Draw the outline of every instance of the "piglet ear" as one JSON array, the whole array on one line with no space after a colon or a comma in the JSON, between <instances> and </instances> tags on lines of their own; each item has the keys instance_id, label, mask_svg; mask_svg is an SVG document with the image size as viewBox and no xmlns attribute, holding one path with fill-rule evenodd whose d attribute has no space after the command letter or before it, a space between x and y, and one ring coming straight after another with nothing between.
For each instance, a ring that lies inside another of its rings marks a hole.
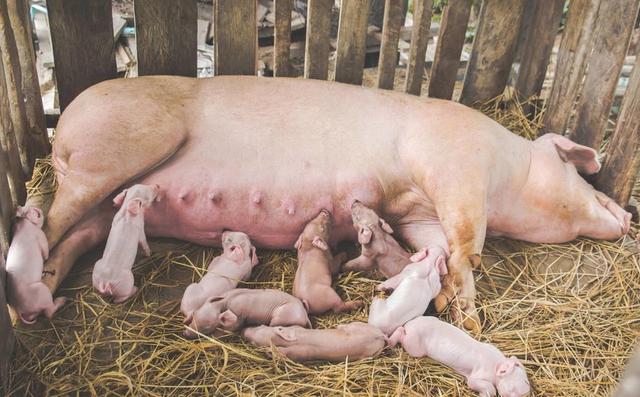
<instances>
[{"instance_id":1,"label":"piglet ear","mask_svg":"<svg viewBox=\"0 0 640 397\"><path fill-rule=\"evenodd\" d=\"M137 198L129 201L127 205L127 211L132 215L138 215L142 207L142 200Z\"/></svg>"},{"instance_id":2,"label":"piglet ear","mask_svg":"<svg viewBox=\"0 0 640 397\"><path fill-rule=\"evenodd\" d=\"M360 227L358 235L358 242L363 245L368 244L371 240L372 236L372 232L370 228L366 226L360 226Z\"/></svg>"},{"instance_id":3,"label":"piglet ear","mask_svg":"<svg viewBox=\"0 0 640 397\"><path fill-rule=\"evenodd\" d=\"M219 320L221 325L225 328L232 328L236 323L238 319L236 315L230 310L227 310L219 314Z\"/></svg>"},{"instance_id":4,"label":"piglet ear","mask_svg":"<svg viewBox=\"0 0 640 397\"><path fill-rule=\"evenodd\" d=\"M17 205L16 212L16 217L21 218L26 216L28 212L28 207L18 206Z\"/></svg>"},{"instance_id":5,"label":"piglet ear","mask_svg":"<svg viewBox=\"0 0 640 397\"><path fill-rule=\"evenodd\" d=\"M214 302L222 300L225 297L221 296L211 296L213 297L209 297L207 300L208 303L214 303Z\"/></svg>"},{"instance_id":6,"label":"piglet ear","mask_svg":"<svg viewBox=\"0 0 640 397\"><path fill-rule=\"evenodd\" d=\"M439 256L436 260L436 268L441 276L444 276L448 274L448 271L447 267L446 262L443 256Z\"/></svg>"},{"instance_id":7,"label":"piglet ear","mask_svg":"<svg viewBox=\"0 0 640 397\"><path fill-rule=\"evenodd\" d=\"M26 207L26 218L30 221L35 224L38 224L41 220L42 216L42 212L39 208L33 207Z\"/></svg>"},{"instance_id":8,"label":"piglet ear","mask_svg":"<svg viewBox=\"0 0 640 397\"><path fill-rule=\"evenodd\" d=\"M566 162L570 162L574 164L579 172L589 175L597 173L601 167L598 157L598 153L592 148L578 144L561 135L553 135L551 138L561 159Z\"/></svg>"},{"instance_id":9,"label":"piglet ear","mask_svg":"<svg viewBox=\"0 0 640 397\"><path fill-rule=\"evenodd\" d=\"M192 322L193 318L193 312L190 312L183 321L183 324L188 325Z\"/></svg>"},{"instance_id":10,"label":"piglet ear","mask_svg":"<svg viewBox=\"0 0 640 397\"><path fill-rule=\"evenodd\" d=\"M383 230L389 234L393 234L393 230L391 227L384 219L380 218L379 221L380 225Z\"/></svg>"},{"instance_id":11,"label":"piglet ear","mask_svg":"<svg viewBox=\"0 0 640 397\"><path fill-rule=\"evenodd\" d=\"M251 249L251 260L252 266L254 266L258 265L259 261L256 252L256 248L252 244Z\"/></svg>"},{"instance_id":12,"label":"piglet ear","mask_svg":"<svg viewBox=\"0 0 640 397\"><path fill-rule=\"evenodd\" d=\"M315 236L312 242L313 245L318 248L322 250L327 251L329 248L327 243L323 239L318 236Z\"/></svg>"},{"instance_id":13,"label":"piglet ear","mask_svg":"<svg viewBox=\"0 0 640 397\"><path fill-rule=\"evenodd\" d=\"M423 248L410 257L410 261L416 263L414 262L418 262L424 259L428 256L428 250L427 248Z\"/></svg>"},{"instance_id":14,"label":"piglet ear","mask_svg":"<svg viewBox=\"0 0 640 397\"><path fill-rule=\"evenodd\" d=\"M122 205L126 196L127 192L128 189L124 189L124 190L114 197L113 202L115 207L118 208Z\"/></svg>"},{"instance_id":15,"label":"piglet ear","mask_svg":"<svg viewBox=\"0 0 640 397\"><path fill-rule=\"evenodd\" d=\"M507 375L512 372L515 367L515 363L514 361L510 359L506 359L499 364L496 369L496 375L500 377L503 377Z\"/></svg>"},{"instance_id":16,"label":"piglet ear","mask_svg":"<svg viewBox=\"0 0 640 397\"><path fill-rule=\"evenodd\" d=\"M513 362L515 367L519 367L524 368L524 367L517 357L515 356L511 356L510 355L509 360Z\"/></svg>"},{"instance_id":17,"label":"piglet ear","mask_svg":"<svg viewBox=\"0 0 640 397\"><path fill-rule=\"evenodd\" d=\"M292 342L297 340L294 329L293 329L289 327L279 327L276 327L274 333L286 341Z\"/></svg>"}]
</instances>

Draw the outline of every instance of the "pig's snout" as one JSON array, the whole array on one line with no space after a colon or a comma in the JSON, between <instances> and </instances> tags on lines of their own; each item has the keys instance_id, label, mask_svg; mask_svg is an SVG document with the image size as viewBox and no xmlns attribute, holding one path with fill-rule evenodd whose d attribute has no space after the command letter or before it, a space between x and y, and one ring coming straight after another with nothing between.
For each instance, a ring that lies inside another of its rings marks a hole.
<instances>
[{"instance_id":1,"label":"pig's snout","mask_svg":"<svg viewBox=\"0 0 640 397\"><path fill-rule=\"evenodd\" d=\"M594 210L587 222L584 232L579 233L589 237L609 240L618 238L628 233L630 226L632 215L604 194L600 192L596 192L596 202L593 206Z\"/></svg>"}]
</instances>

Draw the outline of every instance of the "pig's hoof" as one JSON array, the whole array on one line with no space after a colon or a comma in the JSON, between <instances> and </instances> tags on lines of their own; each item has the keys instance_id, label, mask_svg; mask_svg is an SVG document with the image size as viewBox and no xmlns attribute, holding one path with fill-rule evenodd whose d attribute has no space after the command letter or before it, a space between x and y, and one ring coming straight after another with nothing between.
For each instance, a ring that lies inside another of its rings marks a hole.
<instances>
[{"instance_id":1,"label":"pig's hoof","mask_svg":"<svg viewBox=\"0 0 640 397\"><path fill-rule=\"evenodd\" d=\"M434 300L434 305L437 312L440 313L444 312L448 305L450 300L447 296L443 294L439 294Z\"/></svg>"},{"instance_id":2,"label":"pig's hoof","mask_svg":"<svg viewBox=\"0 0 640 397\"><path fill-rule=\"evenodd\" d=\"M393 288L387 286L382 283L376 286L375 290L381 292L389 293L393 292Z\"/></svg>"}]
</instances>

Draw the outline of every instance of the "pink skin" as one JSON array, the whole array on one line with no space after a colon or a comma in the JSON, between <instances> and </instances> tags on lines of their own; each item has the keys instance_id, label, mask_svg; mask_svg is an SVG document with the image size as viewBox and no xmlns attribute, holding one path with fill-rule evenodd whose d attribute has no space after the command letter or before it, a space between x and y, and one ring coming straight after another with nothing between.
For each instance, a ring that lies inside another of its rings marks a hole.
<instances>
[{"instance_id":1,"label":"pink skin","mask_svg":"<svg viewBox=\"0 0 640 397\"><path fill-rule=\"evenodd\" d=\"M380 330L365 323L356 322L341 324L334 329L306 329L300 326L278 327L261 326L246 328L242 331L242 336L257 346L266 347L274 345L280 353L294 361L301 362L319 360L337 362L343 362L348 358L349 362L377 356L385 347L387 338Z\"/></svg>"},{"instance_id":2,"label":"pink skin","mask_svg":"<svg viewBox=\"0 0 640 397\"><path fill-rule=\"evenodd\" d=\"M127 183L159 184L167 194L161 205L154 205L145 216L148 235L173 237L205 245L218 245L223 229L244 230L258 247L290 249L304 226L324 208L331 211L334 221L332 241L355 240L350 207L356 199L390 221L400 239L414 249L441 250L448 258L449 273L435 307L442 311L455 296L452 308L468 315L465 326L479 330L474 302L475 290L471 268L478 264L486 233L536 242L563 243L579 235L608 239L618 238L629 230L629 215L598 193L577 172L592 173L600 167L594 151L550 133L532 142L517 136L484 115L457 103L316 80L222 76L211 79L151 76L134 79L117 79L97 84L79 95L61 116L52 150L59 186L44 228L54 258L44 265L56 274L46 277L44 282L54 291L71 268L75 255L54 254L61 239L77 239L72 233L64 235L82 220L90 222L90 211ZM78 246L62 241L61 249ZM265 105L264 96L274 99Z\"/></svg>"},{"instance_id":3,"label":"pink skin","mask_svg":"<svg viewBox=\"0 0 640 397\"><path fill-rule=\"evenodd\" d=\"M307 224L296 242L295 247L298 251L298 265L293 286L293 295L303 301L308 308L309 314L320 314L330 310L337 312L342 312L356 309L362 305L362 301L350 301L344 302L332 288L332 276L338 272L343 256L333 257L328 243L331 233L331 216L328 211L322 210L314 219Z\"/></svg>"},{"instance_id":4,"label":"pink skin","mask_svg":"<svg viewBox=\"0 0 640 397\"><path fill-rule=\"evenodd\" d=\"M347 271L355 270L360 271L377 269L388 278L397 275L409 262L410 254L400 246L396 240L391 236L393 230L386 221L378 216L375 212L358 201L354 201L351 209L354 228L358 234L358 241L361 245L361 255L358 257L349 261L343 265L342 270Z\"/></svg>"},{"instance_id":5,"label":"pink skin","mask_svg":"<svg viewBox=\"0 0 640 397\"><path fill-rule=\"evenodd\" d=\"M235 331L246 325L254 325L267 324L271 326L286 326L297 325L305 327L311 327L307 312L302 302L298 299L282 291L271 289L251 289L237 288L215 297L210 297L200 308L195 311L184 333L185 337L196 337L198 332L205 335L210 334L219 329L230 331Z\"/></svg>"},{"instance_id":6,"label":"pink skin","mask_svg":"<svg viewBox=\"0 0 640 397\"><path fill-rule=\"evenodd\" d=\"M397 288L403 279L410 277L428 278L432 285L436 286L436 277L438 285L440 282L440 277L444 276L448 273L445 260L445 255L436 249L430 251L424 248L409 258L409 262L401 272L383 282L375 288L379 291L390 292Z\"/></svg>"},{"instance_id":7,"label":"pink skin","mask_svg":"<svg viewBox=\"0 0 640 397\"><path fill-rule=\"evenodd\" d=\"M65 302L67 298L59 297L54 300L50 291L42 282L43 264L49 253L46 237L41 229L44 221L44 217L40 209L33 207L18 207L16 213L17 220L15 225L12 243L7 255L6 267L8 291L8 303L15 309L24 324L33 324L42 312L50 320L54 314Z\"/></svg>"},{"instance_id":8,"label":"pink skin","mask_svg":"<svg viewBox=\"0 0 640 397\"><path fill-rule=\"evenodd\" d=\"M396 329L389 339L390 347L400 343L407 353L413 357L428 357L453 369L458 373L466 377L469 387L484 397L491 397L496 395L496 389L501 397L522 397L530 394L530 385L524 368L517 358L513 356L507 358L493 345L477 341L461 330L450 324L433 317L419 317Z\"/></svg>"},{"instance_id":9,"label":"pink skin","mask_svg":"<svg viewBox=\"0 0 640 397\"><path fill-rule=\"evenodd\" d=\"M248 279L254 266L258 264L258 259L255 248L246 234L238 232L225 231L222 235L223 254L212 260L208 267L207 274L197 283L193 283L187 287L181 302L181 310L185 317L185 324L190 324L193 312L202 306L209 297L218 296L236 287L239 281L243 281Z\"/></svg>"},{"instance_id":10,"label":"pink skin","mask_svg":"<svg viewBox=\"0 0 640 397\"><path fill-rule=\"evenodd\" d=\"M123 191L113 199L114 206L121 207L114 217L102 258L96 262L92 275L93 286L104 296L112 296L114 303L122 303L135 294L137 289L134 284L134 277L131 270L140 246L147 257L151 254L145 235L144 213L158 197L159 187L155 185L151 186L137 184Z\"/></svg>"}]
</instances>

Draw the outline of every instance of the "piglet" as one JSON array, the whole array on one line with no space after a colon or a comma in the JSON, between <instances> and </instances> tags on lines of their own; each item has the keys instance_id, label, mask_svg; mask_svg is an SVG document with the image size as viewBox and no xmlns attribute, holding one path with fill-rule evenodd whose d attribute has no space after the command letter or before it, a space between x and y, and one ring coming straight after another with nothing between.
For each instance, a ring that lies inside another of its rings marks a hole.
<instances>
[{"instance_id":1,"label":"piglet","mask_svg":"<svg viewBox=\"0 0 640 397\"><path fill-rule=\"evenodd\" d=\"M400 342L409 355L413 357L428 357L452 368L458 373L466 377L469 387L484 397L496 396L496 390L501 397L521 397L530 394L530 385L524 367L514 355L507 359L494 345L477 341L460 329L436 318L423 316L410 321L402 327L397 328L389 339L389 344L393 346Z\"/></svg>"},{"instance_id":2,"label":"piglet","mask_svg":"<svg viewBox=\"0 0 640 397\"><path fill-rule=\"evenodd\" d=\"M375 288L379 291L389 292L394 290L400 283L405 278L412 276L423 278L430 278L432 285L435 285L435 278L438 278L438 285L440 284L439 277L447 274L446 259L443 251L435 249L431 251L425 248L419 251L410 257L410 263L399 273L380 284Z\"/></svg>"},{"instance_id":3,"label":"piglet","mask_svg":"<svg viewBox=\"0 0 640 397\"><path fill-rule=\"evenodd\" d=\"M271 326L284 326L299 325L305 327L311 326L304 304L297 298L279 290L271 289L252 289L236 288L221 295L208 298L200 308L193 312L192 316L185 322L191 329L187 328L183 334L188 337L193 337L197 335L192 329L203 334L210 334L219 329L230 331L238 330L245 325L254 325L267 324Z\"/></svg>"},{"instance_id":4,"label":"piglet","mask_svg":"<svg viewBox=\"0 0 640 397\"><path fill-rule=\"evenodd\" d=\"M212 260L208 267L207 274L197 283L190 284L185 291L181 304L181 310L186 318L185 322L189 323L191 314L205 303L207 298L220 295L236 287L239 281L245 280L249 277L254 266L258 264L258 260L255 249L246 233L226 231L222 233L222 241L223 253Z\"/></svg>"},{"instance_id":5,"label":"piglet","mask_svg":"<svg viewBox=\"0 0 640 397\"><path fill-rule=\"evenodd\" d=\"M332 225L331 216L328 211L323 209L314 219L307 224L294 246L298 251L298 265L293 286L293 295L307 303L310 314L320 314L332 309L335 313L356 309L362 305L362 301L351 301L343 302L339 296L332 287L332 276L339 271L341 256L333 257L328 244Z\"/></svg>"},{"instance_id":6,"label":"piglet","mask_svg":"<svg viewBox=\"0 0 640 397\"><path fill-rule=\"evenodd\" d=\"M361 245L361 255L345 263L342 267L343 272L352 270L363 271L377 269L387 278L394 276L401 272L406 265L410 263L409 259L411 255L404 249L399 244L392 235L393 231L387 222L376 214L377 213L357 200L352 204L351 209L353 224L358 234L358 241Z\"/></svg>"},{"instance_id":7,"label":"piglet","mask_svg":"<svg viewBox=\"0 0 640 397\"><path fill-rule=\"evenodd\" d=\"M45 284L41 282L44 260L48 259L48 243L42 228L44 221L44 217L41 210L36 207L17 207L17 218L14 230L14 236L7 255L6 267L8 288L8 302L17 312L22 322L33 325L40 313L44 313L47 318L51 319L53 315L64 303L66 299L62 296L54 299L50 291Z\"/></svg>"},{"instance_id":8,"label":"piglet","mask_svg":"<svg viewBox=\"0 0 640 397\"><path fill-rule=\"evenodd\" d=\"M102 258L96 262L92 276L93 285L101 295L114 297L114 303L122 303L138 291L134 284L134 278L131 269L134 263L139 245L146 256L151 255L144 231L144 212L158 197L159 185L152 186L137 184L121 192L113 199L114 205L120 208L114 217Z\"/></svg>"},{"instance_id":9,"label":"piglet","mask_svg":"<svg viewBox=\"0 0 640 397\"><path fill-rule=\"evenodd\" d=\"M340 324L334 329L307 329L297 326L285 327L281 326L275 327L264 326L245 328L242 333L243 337L258 346L267 347L273 344L280 353L294 361L300 362L318 360L341 362L348 358L349 362L376 356L382 351L386 344L387 338L381 331L374 327L362 322L353 322L346 324Z\"/></svg>"}]
</instances>

